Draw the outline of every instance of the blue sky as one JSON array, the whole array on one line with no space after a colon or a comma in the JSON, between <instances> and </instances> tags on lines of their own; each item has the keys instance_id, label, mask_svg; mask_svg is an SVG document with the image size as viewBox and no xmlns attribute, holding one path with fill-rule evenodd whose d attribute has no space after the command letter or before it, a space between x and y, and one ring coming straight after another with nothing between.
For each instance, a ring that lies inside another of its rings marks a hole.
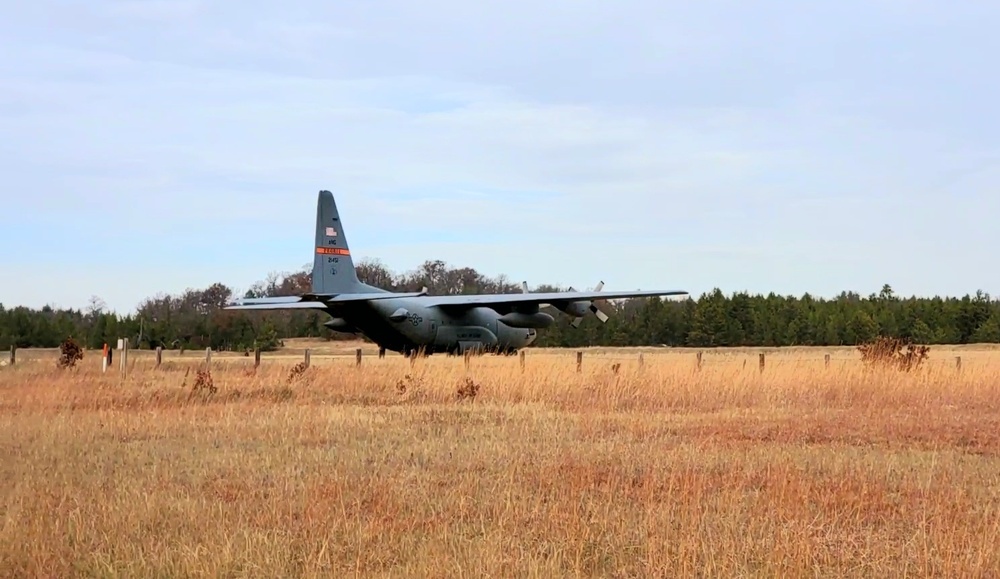
<instances>
[{"instance_id":1,"label":"blue sky","mask_svg":"<svg viewBox=\"0 0 1000 579\"><path fill-rule=\"evenodd\" d=\"M511 1L501 3L370 1L362 3L165 0L70 3L37 0L7 5L0 23L0 241L4 272L0 304L84 307L93 294L124 314L145 297L223 281L241 291L270 272L295 270L310 261L316 192L328 188L336 194L353 252L405 272L432 258L521 281L590 287L604 279L607 289L670 289L835 294L842 290L876 293L884 282L906 295L961 295L981 289L1000 295L1000 272L994 257L1000 244L1000 78L996 74L1000 4L888 0L831 2Z\"/></svg>"}]
</instances>

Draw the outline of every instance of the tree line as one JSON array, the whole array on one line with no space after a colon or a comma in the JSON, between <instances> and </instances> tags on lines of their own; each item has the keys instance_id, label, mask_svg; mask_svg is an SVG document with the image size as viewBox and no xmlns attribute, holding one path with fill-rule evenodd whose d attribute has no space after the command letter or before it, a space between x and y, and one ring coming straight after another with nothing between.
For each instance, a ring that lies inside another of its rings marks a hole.
<instances>
[{"instance_id":1,"label":"tree line","mask_svg":"<svg viewBox=\"0 0 1000 579\"><path fill-rule=\"evenodd\" d=\"M718 289L681 300L640 298L602 304L611 319L604 325L589 314L577 329L570 326L570 318L552 309L556 324L539 332L538 346L582 347L587 346L789 346L794 345L853 346L883 335L925 344L1000 343L1000 303L981 291L961 297L900 297L886 284L878 294L863 295L846 291L833 298L737 292L727 295ZM220 282L203 289L189 289L177 295L158 294L142 301L133 314L123 315L108 311L101 298L94 296L85 309L6 307L0 303L0 348L57 347L67 336L92 349L115 344L119 337L129 338L132 348L153 349L211 348L217 350L276 349L285 338L304 337L353 338L322 327L329 317L323 312L293 311L226 311L221 309L237 296L234 289ZM364 282L393 291L417 291L426 286L431 294L518 293L523 289L503 276L489 277L469 267L453 268L440 261L427 261L414 271L397 275L375 259L358 263L357 274ZM243 297L267 297L292 295L310 290L309 266L287 274L272 273L243 292ZM530 291L562 291L568 288L543 284Z\"/></svg>"}]
</instances>

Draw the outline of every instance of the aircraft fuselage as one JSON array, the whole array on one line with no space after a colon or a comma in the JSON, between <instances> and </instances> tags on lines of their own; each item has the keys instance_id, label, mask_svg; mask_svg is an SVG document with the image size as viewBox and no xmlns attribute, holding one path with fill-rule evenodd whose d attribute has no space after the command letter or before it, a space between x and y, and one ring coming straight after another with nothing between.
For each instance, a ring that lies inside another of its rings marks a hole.
<instances>
[{"instance_id":1,"label":"aircraft fuselage","mask_svg":"<svg viewBox=\"0 0 1000 579\"><path fill-rule=\"evenodd\" d=\"M461 353L469 349L503 353L512 353L533 343L538 336L534 327L513 327L502 322L500 314L488 307L478 307L464 310L457 316L437 307L422 306L419 299L399 298L358 303L331 313L335 320L326 327L342 331L356 331L388 350L406 353L422 350L426 353Z\"/></svg>"}]
</instances>

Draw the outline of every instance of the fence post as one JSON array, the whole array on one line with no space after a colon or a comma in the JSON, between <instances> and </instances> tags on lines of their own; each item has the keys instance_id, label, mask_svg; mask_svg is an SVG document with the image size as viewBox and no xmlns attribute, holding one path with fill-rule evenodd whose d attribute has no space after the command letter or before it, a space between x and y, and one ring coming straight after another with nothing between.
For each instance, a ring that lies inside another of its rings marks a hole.
<instances>
[{"instance_id":1,"label":"fence post","mask_svg":"<svg viewBox=\"0 0 1000 579\"><path fill-rule=\"evenodd\" d=\"M120 368L121 376L123 379L127 378L128 368L128 360L129 344L128 340L122 339L120 342L122 346L121 351L122 349L120 360Z\"/></svg>"},{"instance_id":2,"label":"fence post","mask_svg":"<svg viewBox=\"0 0 1000 579\"><path fill-rule=\"evenodd\" d=\"M703 352L699 351L696 355L696 369L700 371L702 369L703 359Z\"/></svg>"},{"instance_id":3,"label":"fence post","mask_svg":"<svg viewBox=\"0 0 1000 579\"><path fill-rule=\"evenodd\" d=\"M254 365L255 368L259 367L259 366L261 362L261 349L259 346L255 348Z\"/></svg>"},{"instance_id":4,"label":"fence post","mask_svg":"<svg viewBox=\"0 0 1000 579\"><path fill-rule=\"evenodd\" d=\"M468 370L470 366L471 353L471 349L466 349L464 352L464 365L466 370Z\"/></svg>"},{"instance_id":5,"label":"fence post","mask_svg":"<svg viewBox=\"0 0 1000 579\"><path fill-rule=\"evenodd\" d=\"M207 347L209 348L206 348L206 355L205 362L206 370L210 371L211 367L211 363L212 353L211 347Z\"/></svg>"},{"instance_id":6,"label":"fence post","mask_svg":"<svg viewBox=\"0 0 1000 579\"><path fill-rule=\"evenodd\" d=\"M356 367L360 367L362 363L362 352L363 352L361 348L357 348L356 351ZM384 349L380 349L380 355L383 355Z\"/></svg>"},{"instance_id":7,"label":"fence post","mask_svg":"<svg viewBox=\"0 0 1000 579\"><path fill-rule=\"evenodd\" d=\"M644 367L644 354L640 351L638 363L640 369Z\"/></svg>"},{"instance_id":8,"label":"fence post","mask_svg":"<svg viewBox=\"0 0 1000 579\"><path fill-rule=\"evenodd\" d=\"M825 368L829 368L830 364L831 358L830 354L825 354L824 359L824 364Z\"/></svg>"},{"instance_id":9,"label":"fence post","mask_svg":"<svg viewBox=\"0 0 1000 579\"><path fill-rule=\"evenodd\" d=\"M16 362L16 345L11 344L10 349L10 353L9 362L10 366L14 366Z\"/></svg>"},{"instance_id":10,"label":"fence post","mask_svg":"<svg viewBox=\"0 0 1000 579\"><path fill-rule=\"evenodd\" d=\"M759 370L762 374L765 368L765 354L760 352L759 357Z\"/></svg>"},{"instance_id":11,"label":"fence post","mask_svg":"<svg viewBox=\"0 0 1000 579\"><path fill-rule=\"evenodd\" d=\"M381 359L385 357L386 352L386 348L384 347L380 347L378 353L378 358Z\"/></svg>"},{"instance_id":12,"label":"fence post","mask_svg":"<svg viewBox=\"0 0 1000 579\"><path fill-rule=\"evenodd\" d=\"M582 372L583 351L578 351L576 355L576 369L578 373Z\"/></svg>"},{"instance_id":13,"label":"fence post","mask_svg":"<svg viewBox=\"0 0 1000 579\"><path fill-rule=\"evenodd\" d=\"M156 366L158 367L161 365L162 361L162 347L158 346L156 349Z\"/></svg>"},{"instance_id":14,"label":"fence post","mask_svg":"<svg viewBox=\"0 0 1000 579\"><path fill-rule=\"evenodd\" d=\"M520 368L522 372L523 373L525 369L525 351L522 349L519 353L519 358Z\"/></svg>"},{"instance_id":15,"label":"fence post","mask_svg":"<svg viewBox=\"0 0 1000 579\"><path fill-rule=\"evenodd\" d=\"M310 349L306 348L304 352L304 361L305 367L309 367L311 363L311 354Z\"/></svg>"},{"instance_id":16,"label":"fence post","mask_svg":"<svg viewBox=\"0 0 1000 579\"><path fill-rule=\"evenodd\" d=\"M961 356L956 356L955 359L956 366L956 370L961 371L962 365L962 361Z\"/></svg>"}]
</instances>

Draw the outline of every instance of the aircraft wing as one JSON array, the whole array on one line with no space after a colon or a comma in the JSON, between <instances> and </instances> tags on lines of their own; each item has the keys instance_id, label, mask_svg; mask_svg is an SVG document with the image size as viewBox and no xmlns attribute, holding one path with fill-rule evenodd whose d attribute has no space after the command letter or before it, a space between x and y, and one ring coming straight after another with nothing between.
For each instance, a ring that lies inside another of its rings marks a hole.
<instances>
[{"instance_id":1,"label":"aircraft wing","mask_svg":"<svg viewBox=\"0 0 1000 579\"><path fill-rule=\"evenodd\" d=\"M641 297L690 295L684 290L637 290L635 291L586 291L501 294L485 294L430 296L421 299L421 304L431 307L439 307L452 310L462 310L477 307L488 307L504 313L519 304L531 304L559 306L578 301L597 300L608 300Z\"/></svg>"}]
</instances>

